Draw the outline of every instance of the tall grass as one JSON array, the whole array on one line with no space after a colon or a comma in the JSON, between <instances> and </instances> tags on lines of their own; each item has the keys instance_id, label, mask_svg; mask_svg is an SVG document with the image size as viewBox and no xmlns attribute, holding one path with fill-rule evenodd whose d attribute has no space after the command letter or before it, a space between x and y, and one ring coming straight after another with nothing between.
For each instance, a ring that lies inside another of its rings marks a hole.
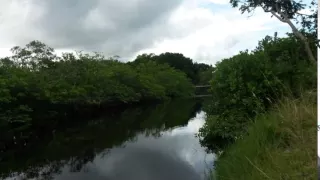
<instances>
[{"instance_id":1,"label":"tall grass","mask_svg":"<svg viewBox=\"0 0 320 180\"><path fill-rule=\"evenodd\" d=\"M216 163L216 168L214 174L217 180L261 180L265 179L290 180L302 180L317 179L317 150L315 145L317 142L317 115L316 92L309 92L302 95L300 99L289 98L285 98L275 107L269 112L257 117L248 130L248 134L234 144L228 147L225 152L221 155Z\"/></svg>"}]
</instances>

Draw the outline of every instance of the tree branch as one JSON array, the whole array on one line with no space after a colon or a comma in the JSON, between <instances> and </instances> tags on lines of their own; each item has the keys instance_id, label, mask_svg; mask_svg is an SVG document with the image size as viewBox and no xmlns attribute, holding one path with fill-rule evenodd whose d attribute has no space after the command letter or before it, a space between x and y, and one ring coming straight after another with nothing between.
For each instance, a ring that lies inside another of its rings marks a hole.
<instances>
[{"instance_id":1,"label":"tree branch","mask_svg":"<svg viewBox=\"0 0 320 180\"><path fill-rule=\"evenodd\" d=\"M275 16L281 21L288 24L291 28L293 33L304 43L306 51L309 57L309 59L311 62L312 63L316 63L316 60L312 52L308 41L306 37L300 32L299 31L291 21L285 13L281 12L281 10L278 5L278 3L276 3L275 6L277 12L273 10L270 12ZM282 19L280 16L281 16L284 17ZM281 14L279 16L278 14Z\"/></svg>"},{"instance_id":2,"label":"tree branch","mask_svg":"<svg viewBox=\"0 0 320 180\"><path fill-rule=\"evenodd\" d=\"M273 15L282 22L287 23L287 22L278 15L277 12L276 12L272 10L268 11L272 13L272 15Z\"/></svg>"}]
</instances>

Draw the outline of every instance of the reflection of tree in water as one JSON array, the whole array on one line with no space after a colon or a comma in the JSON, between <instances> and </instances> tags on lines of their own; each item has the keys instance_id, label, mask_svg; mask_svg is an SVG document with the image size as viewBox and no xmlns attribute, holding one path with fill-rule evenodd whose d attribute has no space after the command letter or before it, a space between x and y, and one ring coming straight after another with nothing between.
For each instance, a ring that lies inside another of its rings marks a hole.
<instances>
[{"instance_id":1,"label":"reflection of tree in water","mask_svg":"<svg viewBox=\"0 0 320 180\"><path fill-rule=\"evenodd\" d=\"M83 171L86 164L93 161L97 154L104 156L109 153L109 148L123 146L125 141L135 141L136 135L141 133L147 136L161 137L161 132L177 126L186 125L189 119L195 116L197 112L201 109L201 103L193 100L176 100L169 102L127 109L118 115L108 115L102 118L89 121L81 126L69 128L55 132L53 136L49 139L40 139L37 144L30 145L23 149L13 152L8 151L4 154L4 158L0 159L0 177L14 176L18 174L22 175L27 178L47 179L51 179L57 174L61 173L63 167L68 167L70 172L76 172Z\"/></svg>"},{"instance_id":2,"label":"reflection of tree in water","mask_svg":"<svg viewBox=\"0 0 320 180\"><path fill-rule=\"evenodd\" d=\"M93 162L95 155L94 151L92 150L86 150L82 156L71 157L69 160L68 165L70 168L70 172L77 172L81 171L84 165L90 162Z\"/></svg>"},{"instance_id":3,"label":"reflection of tree in water","mask_svg":"<svg viewBox=\"0 0 320 180\"><path fill-rule=\"evenodd\" d=\"M39 165L27 168L22 172L16 172L12 173L6 177L14 177L18 180L19 179L29 179L33 178L42 179L53 179L53 175L61 173L61 167L63 167L66 163L63 161L54 161L49 163L45 165ZM5 177L7 176L3 176L1 177Z\"/></svg>"}]
</instances>

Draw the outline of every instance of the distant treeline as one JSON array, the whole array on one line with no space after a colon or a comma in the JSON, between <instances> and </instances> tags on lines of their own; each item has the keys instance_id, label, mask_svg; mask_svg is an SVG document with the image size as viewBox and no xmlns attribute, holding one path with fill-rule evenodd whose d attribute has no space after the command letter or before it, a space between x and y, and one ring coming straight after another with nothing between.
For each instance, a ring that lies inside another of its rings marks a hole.
<instances>
[{"instance_id":1,"label":"distant treeline","mask_svg":"<svg viewBox=\"0 0 320 180\"><path fill-rule=\"evenodd\" d=\"M178 53L165 53L158 56L144 54L137 57L133 62L127 63L121 62L113 58L106 58L99 54L65 53L60 57L56 56L53 49L38 41L33 41L23 48L19 47L12 48L13 56L0 59L0 81L1 85L0 94L1 95L0 104L17 103L22 105L32 100L36 100L47 101L51 103L97 104L104 103L108 103L112 104L134 102L142 100L165 99L169 97L186 97L191 95L194 91L192 84L208 82L211 77L212 67L205 64L198 64Z\"/></svg>"},{"instance_id":2,"label":"distant treeline","mask_svg":"<svg viewBox=\"0 0 320 180\"><path fill-rule=\"evenodd\" d=\"M70 111L89 112L84 108L93 107L111 107L134 103L164 100L172 98L178 98L191 97L194 93L194 84L202 83L207 84L212 75L212 67L208 65L195 63L189 58L177 53L166 53L158 55L144 54L137 57L134 61L127 63L121 62L115 58L107 58L97 53L86 54L81 52L73 53L63 53L62 56L57 56L52 48L39 41L32 41L24 47L12 47L12 56L0 59L0 143L15 138L28 138L29 129L50 127L58 122L48 122L46 116L40 121L37 121L31 117L39 113L49 116L54 116L56 110L62 108Z\"/></svg>"}]
</instances>

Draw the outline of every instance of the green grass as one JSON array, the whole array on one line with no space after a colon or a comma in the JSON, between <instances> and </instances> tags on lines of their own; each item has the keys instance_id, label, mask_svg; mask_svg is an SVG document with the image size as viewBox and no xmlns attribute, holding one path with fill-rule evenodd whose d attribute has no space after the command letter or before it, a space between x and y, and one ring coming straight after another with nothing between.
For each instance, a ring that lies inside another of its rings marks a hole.
<instances>
[{"instance_id":1,"label":"green grass","mask_svg":"<svg viewBox=\"0 0 320 180\"><path fill-rule=\"evenodd\" d=\"M244 138L239 140L234 144L228 147L223 155L221 155L216 163L215 177L219 180L262 180L266 179L277 180L306 180L317 179L317 150L316 146L317 142L317 114L316 93L306 93L302 98L293 100L289 98L285 99L272 110L267 113L256 118L255 122L250 127L248 133Z\"/></svg>"}]
</instances>

